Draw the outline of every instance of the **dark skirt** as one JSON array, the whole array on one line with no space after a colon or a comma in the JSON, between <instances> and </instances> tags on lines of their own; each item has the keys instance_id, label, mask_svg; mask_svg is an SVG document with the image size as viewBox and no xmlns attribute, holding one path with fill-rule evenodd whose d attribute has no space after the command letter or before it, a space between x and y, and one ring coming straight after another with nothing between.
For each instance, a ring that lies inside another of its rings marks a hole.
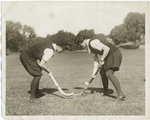
<instances>
[{"instance_id":1,"label":"dark skirt","mask_svg":"<svg viewBox=\"0 0 150 120\"><path fill-rule=\"evenodd\" d=\"M115 51L111 54L105 59L105 63L103 67L104 71L108 70L109 69L113 70L114 71L118 71L122 61L122 54L118 48L116 51Z\"/></svg>"},{"instance_id":2,"label":"dark skirt","mask_svg":"<svg viewBox=\"0 0 150 120\"><path fill-rule=\"evenodd\" d=\"M27 55L26 52L23 51L20 55L20 60L26 70L30 75L34 77L39 76L43 75L42 74L42 69L38 66L37 61L33 58Z\"/></svg>"}]
</instances>

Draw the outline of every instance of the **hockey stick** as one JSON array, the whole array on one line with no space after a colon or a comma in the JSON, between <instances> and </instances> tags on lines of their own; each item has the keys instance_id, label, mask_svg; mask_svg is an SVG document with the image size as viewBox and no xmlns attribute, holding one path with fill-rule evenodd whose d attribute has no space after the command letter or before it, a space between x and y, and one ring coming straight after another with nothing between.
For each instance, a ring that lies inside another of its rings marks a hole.
<instances>
[{"instance_id":1,"label":"hockey stick","mask_svg":"<svg viewBox=\"0 0 150 120\"><path fill-rule=\"evenodd\" d=\"M66 96L71 96L75 94L73 92L68 94L63 91L60 87L57 82L53 76L49 77L52 79L57 88L61 93L62 94Z\"/></svg>"},{"instance_id":2,"label":"hockey stick","mask_svg":"<svg viewBox=\"0 0 150 120\"><path fill-rule=\"evenodd\" d=\"M83 92L88 88L89 84L93 83L92 82L95 78L92 77L90 81L89 82L85 82L85 84L84 88L80 93L76 94L73 95L78 95L76 96L81 95L82 95ZM96 75L97 75L99 71L101 68L101 67L100 65L95 74Z\"/></svg>"}]
</instances>

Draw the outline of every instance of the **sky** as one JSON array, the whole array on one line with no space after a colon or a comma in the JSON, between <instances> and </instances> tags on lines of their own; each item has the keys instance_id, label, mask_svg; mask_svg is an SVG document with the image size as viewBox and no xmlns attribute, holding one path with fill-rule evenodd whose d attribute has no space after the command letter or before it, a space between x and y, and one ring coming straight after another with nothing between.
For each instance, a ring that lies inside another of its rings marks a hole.
<instances>
[{"instance_id":1,"label":"sky","mask_svg":"<svg viewBox=\"0 0 150 120\"><path fill-rule=\"evenodd\" d=\"M108 2L96 1L95 2L89 1L64 1L38 2L30 2L32 1L24 2L10 2L6 1L8 2L2 2L2 17L3 23L7 20L11 20L15 22L19 22L23 25L27 25L32 27L35 31L38 36L45 37L49 34L49 35L56 34L59 30L63 30L66 32L70 32L74 34L75 36L81 30L88 29L86 30L94 29L95 34L101 33L106 34L104 35L110 34L111 30L117 25L118 25L122 24L124 19L127 15L129 12L133 12L146 13L148 10L148 3L144 2L130 2L132 1L126 2L119 2L111 1L113 2L107 1Z\"/></svg>"}]
</instances>

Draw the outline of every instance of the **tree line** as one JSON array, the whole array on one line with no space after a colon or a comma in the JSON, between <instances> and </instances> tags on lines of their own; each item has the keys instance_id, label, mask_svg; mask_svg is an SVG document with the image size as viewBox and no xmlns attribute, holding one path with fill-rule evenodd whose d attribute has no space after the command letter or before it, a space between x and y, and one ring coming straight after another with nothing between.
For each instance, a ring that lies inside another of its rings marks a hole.
<instances>
[{"instance_id":1,"label":"tree line","mask_svg":"<svg viewBox=\"0 0 150 120\"><path fill-rule=\"evenodd\" d=\"M41 42L45 40L50 40L56 42L54 41L60 40L64 40L68 42L70 47L70 50L74 50L83 49L79 46L74 43L75 36L74 34L70 32L66 32L62 30L59 31L55 34L51 35L49 34L44 38L37 35L35 30L31 26L25 25L21 25L21 23L19 22L14 22L10 20L6 21L6 52L8 51L17 52L22 50L36 43ZM141 14L136 12L131 12L129 13L128 13L123 22L123 24L118 25L114 27L108 35L105 35L102 33L96 35L100 37L111 38L112 40L116 45L130 41L135 42L133 41L140 40L141 36L145 36L145 14ZM86 29L78 31L83 35L84 38L89 39L93 37L93 35L95 35L94 29L88 30Z\"/></svg>"},{"instance_id":2,"label":"tree line","mask_svg":"<svg viewBox=\"0 0 150 120\"><path fill-rule=\"evenodd\" d=\"M123 22L123 24L118 25L113 28L110 33L110 38L112 38L112 39L116 45L120 44L121 43L130 42L128 41L135 42L136 40L140 40L142 35L143 36L145 37L145 14L141 14L136 12L134 13L135 12L130 12L125 18Z\"/></svg>"}]
</instances>

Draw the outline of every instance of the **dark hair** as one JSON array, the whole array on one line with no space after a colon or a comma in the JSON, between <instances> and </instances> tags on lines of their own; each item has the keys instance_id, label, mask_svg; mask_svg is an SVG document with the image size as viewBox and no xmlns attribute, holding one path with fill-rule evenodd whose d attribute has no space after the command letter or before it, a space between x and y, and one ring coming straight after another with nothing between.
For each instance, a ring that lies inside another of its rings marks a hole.
<instances>
[{"instance_id":1,"label":"dark hair","mask_svg":"<svg viewBox=\"0 0 150 120\"><path fill-rule=\"evenodd\" d=\"M69 50L70 49L69 45L67 46L62 46L61 48L64 50Z\"/></svg>"},{"instance_id":2,"label":"dark hair","mask_svg":"<svg viewBox=\"0 0 150 120\"><path fill-rule=\"evenodd\" d=\"M67 42L64 40L57 40L59 41L55 41L54 43L62 48L64 52L65 49L68 50L70 49L68 42Z\"/></svg>"},{"instance_id":3,"label":"dark hair","mask_svg":"<svg viewBox=\"0 0 150 120\"><path fill-rule=\"evenodd\" d=\"M83 38L81 34L79 33L75 38L75 44L81 44L83 42Z\"/></svg>"},{"instance_id":4,"label":"dark hair","mask_svg":"<svg viewBox=\"0 0 150 120\"><path fill-rule=\"evenodd\" d=\"M55 43L55 44L61 47L66 46L68 46L68 43L64 40L59 40L53 43Z\"/></svg>"}]
</instances>

